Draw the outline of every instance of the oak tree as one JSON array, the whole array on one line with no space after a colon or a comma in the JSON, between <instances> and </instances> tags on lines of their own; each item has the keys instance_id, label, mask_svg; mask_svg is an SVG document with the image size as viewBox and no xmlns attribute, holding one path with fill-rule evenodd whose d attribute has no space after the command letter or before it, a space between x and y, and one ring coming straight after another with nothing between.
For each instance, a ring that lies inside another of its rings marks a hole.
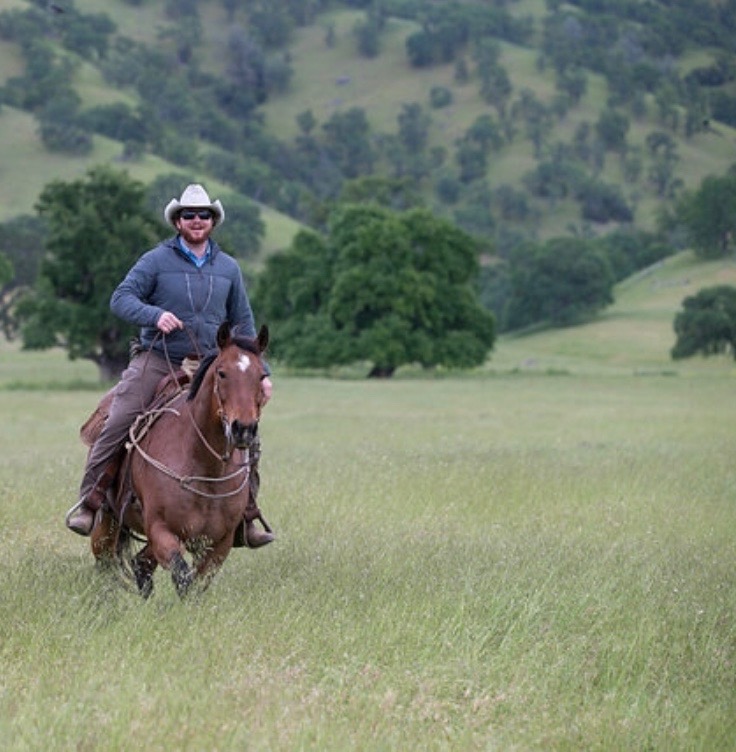
<instances>
[{"instance_id":1,"label":"oak tree","mask_svg":"<svg viewBox=\"0 0 736 752\"><path fill-rule=\"evenodd\" d=\"M295 367L322 367L368 362L371 377L390 377L401 364L418 363L425 367L440 365L454 369L482 365L495 341L494 316L479 303L472 283L479 269L474 239L456 227L421 208L399 213L378 206L343 204L330 217L328 233L324 236L312 231L300 231L288 252L270 257L255 287L254 306L273 330L274 356Z\"/></svg>"},{"instance_id":2,"label":"oak tree","mask_svg":"<svg viewBox=\"0 0 736 752\"><path fill-rule=\"evenodd\" d=\"M46 254L42 260L37 283L29 295L19 304L18 315L21 321L24 346L29 349L44 349L56 346L66 349L71 359L84 358L97 363L102 379L112 379L118 376L127 363L129 340L135 330L114 316L109 309L110 295L140 254L153 246L162 235L162 225L145 206L146 187L124 174L105 167L95 167L81 179L70 182L55 181L47 185L40 195L36 210L46 223Z\"/></svg>"}]
</instances>

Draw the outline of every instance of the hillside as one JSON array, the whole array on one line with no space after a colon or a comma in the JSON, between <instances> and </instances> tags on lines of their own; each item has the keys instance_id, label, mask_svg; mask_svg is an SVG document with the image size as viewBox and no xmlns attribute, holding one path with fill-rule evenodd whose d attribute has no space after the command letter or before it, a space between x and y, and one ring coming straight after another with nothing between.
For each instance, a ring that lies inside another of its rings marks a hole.
<instances>
[{"instance_id":1,"label":"hillside","mask_svg":"<svg viewBox=\"0 0 736 752\"><path fill-rule=\"evenodd\" d=\"M417 102L426 108L432 87L441 86L453 91L454 103L449 107L431 112L430 144L450 150L478 117L491 111L478 95L477 85L470 83L460 86L454 80L454 64L440 65L418 70L410 67L405 50L406 37L417 29L416 24L398 19L390 21L384 39L384 51L377 59L367 60L356 56L351 31L361 14L352 11L330 14L329 21L335 27L338 41L333 49L324 45L324 29L321 25L300 31L296 43L291 49L295 73L291 91L267 103L263 109L269 130L283 139L293 139L297 134L296 116L309 108L319 123L325 123L333 113L356 107L364 108L374 129L381 133L394 133L397 128L397 119L406 103ZM720 124L715 128L695 134L691 139L677 139L679 158L677 173L686 187L695 188L706 175L723 173L736 159L736 129ZM502 43L501 62L509 72L515 91L533 91L542 101L550 102L555 94L554 72L550 70L538 72L535 63L539 50ZM521 188L522 177L536 165L530 141L518 140L489 159L487 181L492 189L507 183ZM587 95L555 125L548 142L571 142L577 127L584 123L595 123L606 102L607 88L601 76L590 74ZM649 229L654 228L656 211L662 202L645 184L625 185L619 161L609 156L601 175L601 179L623 185L626 196L634 196L637 204L636 225ZM569 233L569 223L580 223L579 211L574 200L559 201L552 207L538 206L543 215L540 237ZM648 133L659 126L653 116L632 122L628 140L631 150L643 150ZM528 0L517 12L532 12L541 17L545 0ZM699 56L695 54L679 62L686 71Z\"/></svg>"},{"instance_id":2,"label":"hillside","mask_svg":"<svg viewBox=\"0 0 736 752\"><path fill-rule=\"evenodd\" d=\"M5 106L0 113L0 139L3 144L0 187L0 222L18 215L33 213L33 207L42 188L53 180L74 180L82 177L89 168L98 164L112 164L128 172L131 176L145 183L149 182L159 175L177 171L177 166L149 153L137 162L122 162L120 158L122 148L120 143L102 136L94 136L94 148L91 154L82 157L49 152L44 148L38 136L36 123L31 114ZM295 220L265 205L260 205L261 214L267 230L261 251L265 254L288 246L300 225ZM226 188L224 183L206 175L206 183L214 196Z\"/></svg>"},{"instance_id":3,"label":"hillside","mask_svg":"<svg viewBox=\"0 0 736 752\"><path fill-rule=\"evenodd\" d=\"M354 29L367 17L364 11L332 7L304 26L295 28L287 47L273 55L287 55L292 74L286 91L273 91L256 110L272 152L277 142L287 160L296 157L297 116L310 109L316 121L315 133L320 135L332 116L359 108L366 113L374 147L397 135L397 120L407 105L418 104L430 119L426 147L444 152L444 162L418 184L425 199L437 212L470 224L467 229L496 236L500 230L545 238L585 226L577 200L569 195L547 200L527 195L528 212L521 220L505 222L500 219L494 191L505 185L525 194L524 178L562 145L571 145L580 126L594 127L611 95L606 79L594 71L586 71L586 91L579 101L556 116L544 138L544 153L539 156L517 120L517 135L489 155L484 178L461 184L458 204L441 203L435 194L437 179L455 174L454 151L480 115L495 117L496 112L479 94L478 71L474 69L473 51L468 45L463 54L471 69L467 82L456 80L456 61L420 67L412 66L407 56L406 39L420 28L415 20L389 15L381 31L378 55L369 58L358 54ZM5 104L0 112L0 137L6 146L2 169L0 220L31 209L40 188L51 179L77 177L91 164L119 162L123 144L95 135L93 152L80 158L48 152L39 141L33 117ZM626 151L642 161L641 174L635 179L624 177L623 159L610 151L593 171L594 179L617 186L628 205L634 209L636 227L652 229L657 210L670 201L672 194L660 195L645 176L652 166L646 145L647 135L664 127L653 92L641 97L641 112L630 120ZM515 20L528 20L534 29L526 45L500 40L498 64L509 74L513 102L527 95L553 112L558 91L553 67L538 67L545 21L549 14L545 0L521 0L507 5ZM683 135L684 110L675 115L680 124L670 131L676 151L672 189L696 188L704 175L724 173L736 159L736 131L724 124ZM164 0L132 5L121 0L77 0L66 5L83 14L106 14L116 26L113 42L123 37L156 49L166 35L181 33L181 18L172 17ZM207 0L198 4L202 39L192 52L200 69L220 81L227 77L228 39L235 28L250 29L242 5L230 22L222 2ZM103 77L98 59L77 59L73 84L85 110L118 102L134 108L142 101L133 86L111 86ZM265 208L274 201L269 197L263 206L268 230L264 251L285 246L304 217L304 207L293 206L292 218L285 217L285 206L274 212ZM139 161L120 165L142 181L184 166L147 151ZM692 44L682 56L669 62L681 77L695 66L711 64L718 51ZM17 44L3 39L0 44L0 83L20 74L25 66ZM433 109L428 100L437 86L451 92L451 105ZM203 159L197 170L216 193L228 172L216 178ZM29 8L24 0L3 0L0 10ZM376 163L378 173L389 174L393 164L385 154ZM591 225L592 233L604 233L616 223ZM283 195L289 183L283 182L270 195ZM201 144L204 159L213 146ZM329 45L325 40L329 29L333 37ZM484 222L483 211L495 218Z\"/></svg>"},{"instance_id":4,"label":"hillside","mask_svg":"<svg viewBox=\"0 0 736 752\"><path fill-rule=\"evenodd\" d=\"M663 261L619 284L615 292L616 302L592 322L576 327L546 330L524 335L505 335L499 342L488 364L492 372L549 373L604 373L614 375L643 375L661 373L677 375L730 371L734 370L734 361L728 356L672 361L669 352L675 341L673 320L685 297L693 295L702 288L721 284L736 285L736 262L733 258L708 262L699 261L689 252L682 252Z\"/></svg>"}]
</instances>

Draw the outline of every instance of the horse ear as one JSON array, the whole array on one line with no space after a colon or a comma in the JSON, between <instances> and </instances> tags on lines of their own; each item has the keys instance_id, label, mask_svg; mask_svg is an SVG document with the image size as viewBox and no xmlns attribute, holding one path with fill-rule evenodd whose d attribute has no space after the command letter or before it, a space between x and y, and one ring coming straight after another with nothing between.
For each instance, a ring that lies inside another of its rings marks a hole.
<instances>
[{"instance_id":1,"label":"horse ear","mask_svg":"<svg viewBox=\"0 0 736 752\"><path fill-rule=\"evenodd\" d=\"M264 323L259 330L257 340L260 352L263 353L267 348L269 340L269 332L268 328Z\"/></svg>"},{"instance_id":2,"label":"horse ear","mask_svg":"<svg viewBox=\"0 0 736 752\"><path fill-rule=\"evenodd\" d=\"M231 333L230 326L228 322L223 322L220 326L218 330L216 339L218 347L221 350L225 348L231 341Z\"/></svg>"}]
</instances>

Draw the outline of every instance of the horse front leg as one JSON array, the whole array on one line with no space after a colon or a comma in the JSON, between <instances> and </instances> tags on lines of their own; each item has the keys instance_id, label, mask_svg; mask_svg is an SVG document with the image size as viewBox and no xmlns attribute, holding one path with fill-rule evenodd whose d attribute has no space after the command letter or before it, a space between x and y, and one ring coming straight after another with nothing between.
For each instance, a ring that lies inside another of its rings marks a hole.
<instances>
[{"instance_id":1,"label":"horse front leg","mask_svg":"<svg viewBox=\"0 0 736 752\"><path fill-rule=\"evenodd\" d=\"M175 535L160 521L151 525L148 531L148 537L152 552L157 562L170 572L174 585L179 596L183 598L187 593L194 579L194 572L184 558L180 539Z\"/></svg>"},{"instance_id":2,"label":"horse front leg","mask_svg":"<svg viewBox=\"0 0 736 752\"><path fill-rule=\"evenodd\" d=\"M195 557L195 563L197 581L201 583L203 590L207 588L229 554L233 544L233 535L231 534L222 541L206 549Z\"/></svg>"},{"instance_id":3,"label":"horse front leg","mask_svg":"<svg viewBox=\"0 0 736 752\"><path fill-rule=\"evenodd\" d=\"M153 554L150 544L146 544L133 558L131 562L131 566L140 595L146 599L152 595L153 591L153 575L158 565L158 562Z\"/></svg>"},{"instance_id":4,"label":"horse front leg","mask_svg":"<svg viewBox=\"0 0 736 752\"><path fill-rule=\"evenodd\" d=\"M194 580L195 573L184 558L180 551L176 551L169 562L170 573L178 594L182 599L186 596Z\"/></svg>"}]
</instances>

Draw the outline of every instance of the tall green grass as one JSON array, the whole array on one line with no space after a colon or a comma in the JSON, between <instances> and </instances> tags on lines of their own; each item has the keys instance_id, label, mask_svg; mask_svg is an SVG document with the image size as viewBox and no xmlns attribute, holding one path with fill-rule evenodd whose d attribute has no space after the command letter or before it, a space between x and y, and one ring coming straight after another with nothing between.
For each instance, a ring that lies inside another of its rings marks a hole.
<instances>
[{"instance_id":1,"label":"tall green grass","mask_svg":"<svg viewBox=\"0 0 736 752\"><path fill-rule=\"evenodd\" d=\"M74 500L83 457L76 430L100 393L96 391L0 389L0 548L4 557L0 586L0 743L4 749L423 750L730 750L736 737L736 576L733 378L723 364L720 372L639 378L629 374L504 375L379 383L276 377L276 393L263 418L263 509L279 534L276 544L258 551L235 550L208 591L181 603L165 573L156 573L156 592L148 603L94 567L85 540L64 531L63 513ZM2 365L24 355L8 352Z\"/></svg>"},{"instance_id":2,"label":"tall green grass","mask_svg":"<svg viewBox=\"0 0 736 752\"><path fill-rule=\"evenodd\" d=\"M65 531L62 515L75 500L84 454L76 432L104 389L91 363L68 361L60 351L26 353L0 342L0 552L0 745L5 749L295 750L731 750L736 733L736 580L733 362L725 358L671 362L672 318L683 296L714 282L732 283L736 269L730 261L701 264L683 253L618 287L616 305L586 326L501 339L487 367L472 374L421 378L409 368L387 383L288 376L275 364L276 393L263 418L263 510L278 532L278 541L262 551L235 550L208 591L181 603L165 572L157 572L155 596L145 603L119 580L96 570L86 541Z\"/></svg>"}]
</instances>

